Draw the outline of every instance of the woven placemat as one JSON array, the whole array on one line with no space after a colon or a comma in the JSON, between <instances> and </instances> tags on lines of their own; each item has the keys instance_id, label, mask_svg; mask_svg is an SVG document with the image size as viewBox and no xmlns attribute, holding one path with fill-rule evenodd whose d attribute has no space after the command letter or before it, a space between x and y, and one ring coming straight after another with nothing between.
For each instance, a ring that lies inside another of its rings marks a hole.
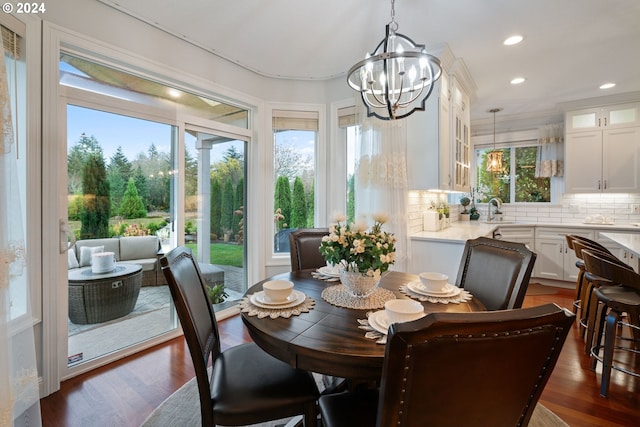
<instances>
[{"instance_id":1,"label":"woven placemat","mask_svg":"<svg viewBox=\"0 0 640 427\"><path fill-rule=\"evenodd\" d=\"M363 310L379 309L384 307L386 301L396 298L394 293L392 291L382 288L376 288L372 294L367 297L362 298L352 296L346 289L343 284L332 286L324 289L321 295L324 300L333 305L341 307Z\"/></svg>"},{"instance_id":2,"label":"woven placemat","mask_svg":"<svg viewBox=\"0 0 640 427\"><path fill-rule=\"evenodd\" d=\"M315 306L315 300L307 296L303 302L293 307L277 309L278 308L271 309L259 307L250 302L250 296L244 298L237 304L241 312L246 313L250 316L256 316L259 318L269 317L274 319L280 317L288 318L294 315L300 315L301 313L308 312Z\"/></svg>"}]
</instances>

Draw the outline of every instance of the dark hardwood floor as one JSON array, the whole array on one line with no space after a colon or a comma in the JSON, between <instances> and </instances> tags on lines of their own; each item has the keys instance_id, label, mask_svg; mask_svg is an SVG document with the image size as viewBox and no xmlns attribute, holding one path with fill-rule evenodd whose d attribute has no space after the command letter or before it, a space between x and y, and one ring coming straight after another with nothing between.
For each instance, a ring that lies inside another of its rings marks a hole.
<instances>
[{"instance_id":1,"label":"dark hardwood floor","mask_svg":"<svg viewBox=\"0 0 640 427\"><path fill-rule=\"evenodd\" d=\"M167 397L195 375L184 339L179 338L64 382L59 391L41 400L43 423L45 427L63 426L68 427L83 426L137 426ZM572 426L640 426L640 379L614 372L609 398L599 396L599 369L595 372L589 371L589 359L583 354L583 343L575 325L566 342L558 363L540 401ZM224 349L250 340L238 315L219 323ZM526 296L524 306L531 306L552 302L570 308L574 291L552 288L558 291L552 294Z\"/></svg>"}]
</instances>

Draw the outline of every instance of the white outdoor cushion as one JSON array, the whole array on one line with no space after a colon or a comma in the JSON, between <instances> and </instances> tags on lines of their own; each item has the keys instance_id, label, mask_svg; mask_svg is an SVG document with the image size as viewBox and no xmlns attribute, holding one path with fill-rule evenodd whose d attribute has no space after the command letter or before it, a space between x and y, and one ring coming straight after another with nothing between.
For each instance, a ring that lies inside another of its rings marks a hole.
<instances>
[{"instance_id":1,"label":"white outdoor cushion","mask_svg":"<svg viewBox=\"0 0 640 427\"><path fill-rule=\"evenodd\" d=\"M68 269L78 268L79 266L75 251L75 247L71 247L67 252L68 254Z\"/></svg>"},{"instance_id":2,"label":"white outdoor cushion","mask_svg":"<svg viewBox=\"0 0 640 427\"><path fill-rule=\"evenodd\" d=\"M91 258L92 254L97 253L104 252L104 246L88 247L84 246L81 247L80 258L79 266L82 267L91 265Z\"/></svg>"}]
</instances>

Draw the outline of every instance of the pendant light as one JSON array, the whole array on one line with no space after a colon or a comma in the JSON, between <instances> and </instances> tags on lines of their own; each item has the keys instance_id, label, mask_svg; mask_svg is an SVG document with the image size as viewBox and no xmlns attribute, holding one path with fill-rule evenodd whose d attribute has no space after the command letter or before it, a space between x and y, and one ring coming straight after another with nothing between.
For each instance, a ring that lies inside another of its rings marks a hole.
<instances>
[{"instance_id":1,"label":"pendant light","mask_svg":"<svg viewBox=\"0 0 640 427\"><path fill-rule=\"evenodd\" d=\"M425 110L425 104L442 72L441 64L438 58L427 53L424 45L415 43L408 37L397 32L398 25L395 21L395 0L391 0L391 20L386 26L385 38L378 44L373 53L367 53L365 59L358 62L348 71L348 84L354 90L360 93L363 102L367 110L367 116L374 116L383 120L392 120L401 119L410 115L414 112Z\"/></svg>"},{"instance_id":2,"label":"pendant light","mask_svg":"<svg viewBox=\"0 0 640 427\"><path fill-rule=\"evenodd\" d=\"M502 172L503 168L502 162L503 158L503 150L496 150L496 113L502 110L502 108L495 108L487 111L493 114L493 150L487 153L486 170L493 173Z\"/></svg>"}]
</instances>

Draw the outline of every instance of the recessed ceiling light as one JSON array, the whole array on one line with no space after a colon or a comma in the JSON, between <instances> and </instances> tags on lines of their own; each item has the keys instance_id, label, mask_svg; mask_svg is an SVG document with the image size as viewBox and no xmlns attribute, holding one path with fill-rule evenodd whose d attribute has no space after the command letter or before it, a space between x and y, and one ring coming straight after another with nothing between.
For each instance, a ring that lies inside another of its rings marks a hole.
<instances>
[{"instance_id":1,"label":"recessed ceiling light","mask_svg":"<svg viewBox=\"0 0 640 427\"><path fill-rule=\"evenodd\" d=\"M181 96L181 92L175 89L171 88L169 88L168 91L168 95L173 98L177 98Z\"/></svg>"},{"instance_id":2,"label":"recessed ceiling light","mask_svg":"<svg viewBox=\"0 0 640 427\"><path fill-rule=\"evenodd\" d=\"M523 77L516 77L509 82L514 85L515 85L523 83L526 79Z\"/></svg>"},{"instance_id":3,"label":"recessed ceiling light","mask_svg":"<svg viewBox=\"0 0 640 427\"><path fill-rule=\"evenodd\" d=\"M515 36L508 37L508 38L504 40L503 44L507 46L509 46L517 44L523 41L523 36L521 35L513 35Z\"/></svg>"},{"instance_id":4,"label":"recessed ceiling light","mask_svg":"<svg viewBox=\"0 0 640 427\"><path fill-rule=\"evenodd\" d=\"M605 83L598 88L603 89L609 89L615 87L615 83Z\"/></svg>"}]
</instances>

